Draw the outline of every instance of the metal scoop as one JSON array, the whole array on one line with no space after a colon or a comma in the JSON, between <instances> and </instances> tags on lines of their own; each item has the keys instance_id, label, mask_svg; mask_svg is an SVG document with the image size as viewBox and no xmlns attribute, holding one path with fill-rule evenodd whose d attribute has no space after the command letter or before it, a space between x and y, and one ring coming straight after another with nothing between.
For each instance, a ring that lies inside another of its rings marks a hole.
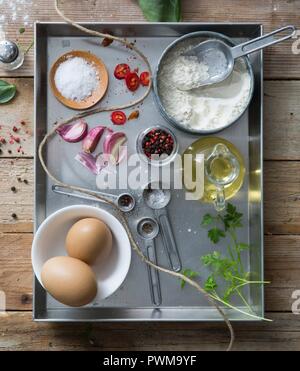
<instances>
[{"instance_id":1,"label":"metal scoop","mask_svg":"<svg viewBox=\"0 0 300 371\"><path fill-rule=\"evenodd\" d=\"M153 219L148 217L142 219L138 222L137 229L138 234L144 241L144 246L146 250L147 258L154 263L157 264L157 256L155 244L154 240L157 236L159 232L159 227L157 222ZM147 264L148 275L150 292L152 302L155 306L159 306L161 304L162 300L160 283L158 271L152 267Z\"/></svg>"},{"instance_id":2,"label":"metal scoop","mask_svg":"<svg viewBox=\"0 0 300 371\"><path fill-rule=\"evenodd\" d=\"M296 30L294 26L289 25L262 36L235 46L231 47L221 40L216 39L204 41L191 49L183 53L182 55L188 57L197 57L199 62L208 66L208 78L202 81L196 82L193 85L192 89L203 86L218 83L224 80L232 73L234 66L234 61L238 58L262 49L288 39L295 35ZM288 30L292 32L280 38L275 38L274 35Z\"/></svg>"},{"instance_id":3,"label":"metal scoop","mask_svg":"<svg viewBox=\"0 0 300 371\"><path fill-rule=\"evenodd\" d=\"M119 195L110 194L105 192L94 191L88 190L90 189L85 189L86 191L91 192L96 196L98 195L106 198L114 203L120 210L124 212L128 212L134 209L135 205L135 200L133 196L129 193L123 193ZM96 197L86 195L78 191L71 191L67 188L62 186L56 185L52 185L52 191L59 194L70 196L90 201L106 202Z\"/></svg>"},{"instance_id":4,"label":"metal scoop","mask_svg":"<svg viewBox=\"0 0 300 371\"><path fill-rule=\"evenodd\" d=\"M152 182L146 186L143 192L143 196L146 204L152 209L153 209L160 225L163 239L164 246L169 262L171 269L178 272L182 269L181 261L169 219L166 207L169 203L171 199L171 192L167 189L163 189L162 184L158 182Z\"/></svg>"}]
</instances>

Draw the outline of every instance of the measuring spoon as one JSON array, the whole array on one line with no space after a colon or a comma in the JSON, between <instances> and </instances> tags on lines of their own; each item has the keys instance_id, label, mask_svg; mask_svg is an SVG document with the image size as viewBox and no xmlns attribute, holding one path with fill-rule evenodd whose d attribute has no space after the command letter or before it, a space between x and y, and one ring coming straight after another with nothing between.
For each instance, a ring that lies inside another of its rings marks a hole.
<instances>
[{"instance_id":1,"label":"measuring spoon","mask_svg":"<svg viewBox=\"0 0 300 371\"><path fill-rule=\"evenodd\" d=\"M152 209L153 209L160 225L165 249L169 262L171 269L177 272L182 270L182 266L181 261L177 247L174 237L172 228L169 219L166 207L169 203L171 199L171 192L167 189L163 189L161 182L152 182L147 185L144 189L143 193L143 197L146 204Z\"/></svg>"},{"instance_id":2,"label":"measuring spoon","mask_svg":"<svg viewBox=\"0 0 300 371\"><path fill-rule=\"evenodd\" d=\"M137 231L139 235L144 241L144 246L146 250L147 258L155 264L157 265L157 256L155 243L155 239L159 232L159 226L157 222L151 218L147 217L140 220L137 225ZM162 301L160 282L158 271L154 268L147 264L149 284L150 291L152 303L156 306L160 305Z\"/></svg>"},{"instance_id":3,"label":"measuring spoon","mask_svg":"<svg viewBox=\"0 0 300 371\"><path fill-rule=\"evenodd\" d=\"M296 31L295 26L289 25L276 30L272 32L243 43L233 47L231 47L221 40L215 39L204 41L181 55L188 57L197 57L199 62L208 66L208 73L209 77L206 79L193 84L193 89L202 86L218 83L226 79L233 71L235 59L244 56L288 39L294 36ZM278 39L272 36L285 31L292 31L288 34Z\"/></svg>"},{"instance_id":4,"label":"measuring spoon","mask_svg":"<svg viewBox=\"0 0 300 371\"><path fill-rule=\"evenodd\" d=\"M87 189L83 189L83 191L92 192L95 196L100 195L98 196L104 197L113 202L121 211L125 212L129 212L133 210L136 204L135 199L130 193L123 193L119 195L110 194L105 192L93 191ZM66 195L71 196L82 199L92 201L96 201L105 203L106 202L96 197L89 196L79 191L70 191L67 187L56 185L52 185L52 191L58 194Z\"/></svg>"}]
</instances>

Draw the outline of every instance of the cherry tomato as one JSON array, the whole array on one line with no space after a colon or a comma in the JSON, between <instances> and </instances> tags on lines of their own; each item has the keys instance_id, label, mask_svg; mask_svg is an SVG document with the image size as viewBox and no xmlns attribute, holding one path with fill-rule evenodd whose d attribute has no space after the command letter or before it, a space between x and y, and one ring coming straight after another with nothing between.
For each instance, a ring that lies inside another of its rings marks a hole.
<instances>
[{"instance_id":1,"label":"cherry tomato","mask_svg":"<svg viewBox=\"0 0 300 371\"><path fill-rule=\"evenodd\" d=\"M140 80L138 76L135 72L131 72L127 74L125 78L127 87L130 91L136 91L138 88L140 84Z\"/></svg>"},{"instance_id":2,"label":"cherry tomato","mask_svg":"<svg viewBox=\"0 0 300 371\"><path fill-rule=\"evenodd\" d=\"M150 76L149 72L145 71L146 72L142 72L140 76L140 81L143 86L149 86L150 80Z\"/></svg>"},{"instance_id":3,"label":"cherry tomato","mask_svg":"<svg viewBox=\"0 0 300 371\"><path fill-rule=\"evenodd\" d=\"M126 121L126 116L124 112L120 111L113 111L111 115L111 121L116 125L124 125Z\"/></svg>"},{"instance_id":4,"label":"cherry tomato","mask_svg":"<svg viewBox=\"0 0 300 371\"><path fill-rule=\"evenodd\" d=\"M130 72L130 68L127 64L123 63L121 64L119 64L115 67L114 74L115 77L120 80L125 78L128 73Z\"/></svg>"}]
</instances>

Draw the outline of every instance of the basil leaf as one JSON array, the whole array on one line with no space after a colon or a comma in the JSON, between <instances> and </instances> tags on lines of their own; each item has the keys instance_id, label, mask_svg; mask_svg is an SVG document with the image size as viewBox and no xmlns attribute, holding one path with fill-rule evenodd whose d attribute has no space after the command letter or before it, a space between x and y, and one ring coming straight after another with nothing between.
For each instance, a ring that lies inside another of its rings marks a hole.
<instances>
[{"instance_id":1,"label":"basil leaf","mask_svg":"<svg viewBox=\"0 0 300 371\"><path fill-rule=\"evenodd\" d=\"M142 10L145 17L148 21L155 22L179 22L181 19L181 0L139 0L139 4Z\"/></svg>"},{"instance_id":2,"label":"basil leaf","mask_svg":"<svg viewBox=\"0 0 300 371\"><path fill-rule=\"evenodd\" d=\"M10 84L5 81L1 80L0 81L0 104L8 103L11 99L13 99L16 93L16 87L14 84Z\"/></svg>"}]
</instances>

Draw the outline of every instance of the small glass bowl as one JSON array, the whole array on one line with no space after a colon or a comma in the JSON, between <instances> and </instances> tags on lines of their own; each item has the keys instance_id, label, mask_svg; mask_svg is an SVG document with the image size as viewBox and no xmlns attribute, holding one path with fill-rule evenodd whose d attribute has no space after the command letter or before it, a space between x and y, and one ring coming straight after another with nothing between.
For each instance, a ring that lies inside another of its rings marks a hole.
<instances>
[{"instance_id":1,"label":"small glass bowl","mask_svg":"<svg viewBox=\"0 0 300 371\"><path fill-rule=\"evenodd\" d=\"M157 126L150 127L145 130L144 130L138 135L136 145L137 152L142 160L146 162L155 166L161 166L169 164L176 156L178 152L178 148L179 148L177 139L176 138L174 133L168 128L164 126L159 125L155 125ZM172 137L173 141L173 149L170 155L165 155L167 157L163 158L162 158L164 155L161 155L159 160L152 159L147 157L144 151L143 146L143 141L145 136L152 130L156 130L158 129L162 130L164 131Z\"/></svg>"}]
</instances>

